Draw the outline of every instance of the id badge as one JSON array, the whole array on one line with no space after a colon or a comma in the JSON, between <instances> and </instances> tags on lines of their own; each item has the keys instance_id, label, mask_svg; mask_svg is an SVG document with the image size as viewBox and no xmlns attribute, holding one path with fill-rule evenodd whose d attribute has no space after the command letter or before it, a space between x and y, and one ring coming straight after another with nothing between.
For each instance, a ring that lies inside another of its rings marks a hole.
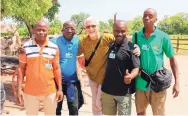
<instances>
[{"instance_id":1,"label":"id badge","mask_svg":"<svg viewBox=\"0 0 188 116\"><path fill-rule=\"evenodd\" d=\"M110 57L108 58L115 59L115 54L114 53L110 53L109 56Z\"/></svg>"},{"instance_id":2,"label":"id badge","mask_svg":"<svg viewBox=\"0 0 188 116\"><path fill-rule=\"evenodd\" d=\"M142 49L144 50L148 50L150 48L146 45L142 45Z\"/></svg>"},{"instance_id":3,"label":"id badge","mask_svg":"<svg viewBox=\"0 0 188 116\"><path fill-rule=\"evenodd\" d=\"M46 65L45 63L45 68L50 70L51 68L52 70L52 64L47 63Z\"/></svg>"},{"instance_id":4,"label":"id badge","mask_svg":"<svg viewBox=\"0 0 188 116\"><path fill-rule=\"evenodd\" d=\"M67 59L71 59L73 56L73 54L69 52L65 54L65 56Z\"/></svg>"}]
</instances>

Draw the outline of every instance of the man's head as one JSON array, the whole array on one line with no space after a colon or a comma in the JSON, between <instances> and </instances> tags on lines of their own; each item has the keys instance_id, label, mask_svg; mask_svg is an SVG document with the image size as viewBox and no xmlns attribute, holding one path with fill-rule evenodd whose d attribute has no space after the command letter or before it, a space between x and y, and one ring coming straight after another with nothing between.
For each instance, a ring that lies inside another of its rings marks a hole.
<instances>
[{"instance_id":1,"label":"man's head","mask_svg":"<svg viewBox=\"0 0 188 116\"><path fill-rule=\"evenodd\" d=\"M35 36L35 39L38 41L45 41L46 40L49 28L49 26L47 22L43 19L42 19L38 21L37 22L33 27L32 32Z\"/></svg>"},{"instance_id":2,"label":"man's head","mask_svg":"<svg viewBox=\"0 0 188 116\"><path fill-rule=\"evenodd\" d=\"M98 37L99 31L99 25L98 21L91 17L88 17L84 22L84 27L86 31L86 32L89 36L91 38Z\"/></svg>"},{"instance_id":3,"label":"man's head","mask_svg":"<svg viewBox=\"0 0 188 116\"><path fill-rule=\"evenodd\" d=\"M74 36L76 32L76 28L74 23L70 21L66 21L63 25L62 31L64 36L66 39L70 39Z\"/></svg>"},{"instance_id":4,"label":"man's head","mask_svg":"<svg viewBox=\"0 0 188 116\"><path fill-rule=\"evenodd\" d=\"M147 28L153 28L154 24L157 20L157 14L156 10L152 9L153 8L149 8L145 10L143 15L143 19L144 27Z\"/></svg>"},{"instance_id":5,"label":"man's head","mask_svg":"<svg viewBox=\"0 0 188 116\"><path fill-rule=\"evenodd\" d=\"M113 29L113 33L115 38L115 42L118 44L121 44L126 37L126 33L128 28L127 29L127 25L125 21L121 20L117 20L114 22Z\"/></svg>"}]
</instances>

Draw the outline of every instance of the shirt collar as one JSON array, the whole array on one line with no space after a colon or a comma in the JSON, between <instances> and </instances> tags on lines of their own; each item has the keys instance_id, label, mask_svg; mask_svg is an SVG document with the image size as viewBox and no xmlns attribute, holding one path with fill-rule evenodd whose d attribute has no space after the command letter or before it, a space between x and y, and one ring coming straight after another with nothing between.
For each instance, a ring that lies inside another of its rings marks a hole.
<instances>
[{"instance_id":1,"label":"shirt collar","mask_svg":"<svg viewBox=\"0 0 188 116\"><path fill-rule=\"evenodd\" d=\"M120 47L124 46L122 47L128 47L128 40L129 39L125 38L122 43L121 45L115 45Z\"/></svg>"},{"instance_id":2,"label":"shirt collar","mask_svg":"<svg viewBox=\"0 0 188 116\"><path fill-rule=\"evenodd\" d=\"M48 46L48 39L47 37L43 45L44 46ZM38 45L35 40L34 38L33 41L33 45Z\"/></svg>"},{"instance_id":3,"label":"shirt collar","mask_svg":"<svg viewBox=\"0 0 188 116\"><path fill-rule=\"evenodd\" d=\"M74 42L74 36L73 36L70 41L67 40L63 34L62 37L63 43L69 43L69 41L72 45Z\"/></svg>"},{"instance_id":4,"label":"shirt collar","mask_svg":"<svg viewBox=\"0 0 188 116\"><path fill-rule=\"evenodd\" d=\"M155 30L151 35L152 37L152 35L156 36L158 31L160 30L155 26ZM145 29L144 27L141 31L141 35L145 36L144 33Z\"/></svg>"}]
</instances>

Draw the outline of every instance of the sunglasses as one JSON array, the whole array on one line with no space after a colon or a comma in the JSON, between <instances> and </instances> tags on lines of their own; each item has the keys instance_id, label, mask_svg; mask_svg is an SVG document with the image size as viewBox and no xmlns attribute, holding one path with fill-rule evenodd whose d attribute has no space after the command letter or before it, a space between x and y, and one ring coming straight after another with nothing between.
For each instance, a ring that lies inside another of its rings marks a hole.
<instances>
[{"instance_id":1,"label":"sunglasses","mask_svg":"<svg viewBox=\"0 0 188 116\"><path fill-rule=\"evenodd\" d=\"M96 25L90 25L86 26L86 29L92 28L96 28Z\"/></svg>"}]
</instances>

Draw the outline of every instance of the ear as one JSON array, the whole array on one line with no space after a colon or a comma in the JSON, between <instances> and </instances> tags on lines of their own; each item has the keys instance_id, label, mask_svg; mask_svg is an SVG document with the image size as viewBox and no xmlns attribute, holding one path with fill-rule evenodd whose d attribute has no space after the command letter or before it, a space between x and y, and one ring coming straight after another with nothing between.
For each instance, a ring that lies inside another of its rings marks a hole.
<instances>
[{"instance_id":1,"label":"ear","mask_svg":"<svg viewBox=\"0 0 188 116\"><path fill-rule=\"evenodd\" d=\"M158 20L157 16L155 19L155 22L159 21Z\"/></svg>"},{"instance_id":2,"label":"ear","mask_svg":"<svg viewBox=\"0 0 188 116\"><path fill-rule=\"evenodd\" d=\"M34 35L35 32L35 28L32 28L31 31Z\"/></svg>"}]
</instances>

